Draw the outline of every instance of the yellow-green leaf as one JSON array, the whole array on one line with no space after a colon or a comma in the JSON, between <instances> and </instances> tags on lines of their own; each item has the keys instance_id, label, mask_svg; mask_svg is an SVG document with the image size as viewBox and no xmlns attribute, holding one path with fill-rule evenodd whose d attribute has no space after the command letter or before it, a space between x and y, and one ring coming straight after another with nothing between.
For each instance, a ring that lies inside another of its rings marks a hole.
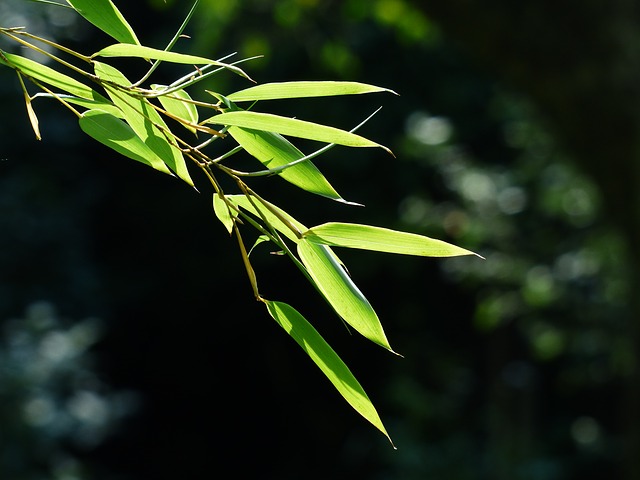
<instances>
[{"instance_id":1,"label":"yellow-green leaf","mask_svg":"<svg viewBox=\"0 0 640 480\"><path fill-rule=\"evenodd\" d=\"M98 93L86 85L73 78L59 72L52 68L29 59L18 55L3 52L3 56L8 60L6 62L0 55L0 64L8 66L17 70L26 77L32 78L59 89L80 98L102 102L108 102L108 100Z\"/></svg>"},{"instance_id":2,"label":"yellow-green leaf","mask_svg":"<svg viewBox=\"0 0 640 480\"><path fill-rule=\"evenodd\" d=\"M268 311L272 317L298 344L314 362L348 403L361 415L387 437L391 441L389 436L373 404L360 384L346 365L332 348L317 331L299 312L289 305L283 302L265 301Z\"/></svg>"},{"instance_id":3,"label":"yellow-green leaf","mask_svg":"<svg viewBox=\"0 0 640 480\"><path fill-rule=\"evenodd\" d=\"M136 97L121 89L105 83L105 89L115 105L122 111L125 119L134 131L155 154L165 162L169 168L188 184L193 186L193 182L188 171L182 152L168 139L173 139L173 135L160 115L152 106L147 99ZM112 66L98 62L94 62L95 74L100 78L125 87L130 85L129 80L120 72Z\"/></svg>"},{"instance_id":4,"label":"yellow-green leaf","mask_svg":"<svg viewBox=\"0 0 640 480\"><path fill-rule=\"evenodd\" d=\"M157 49L140 45L133 45L126 43L112 44L93 54L91 58L98 57L130 57L164 61L174 63L192 65L211 65L223 67L250 80L250 78L242 69L225 63L199 56L185 54Z\"/></svg>"},{"instance_id":5,"label":"yellow-green leaf","mask_svg":"<svg viewBox=\"0 0 640 480\"><path fill-rule=\"evenodd\" d=\"M134 31L124 17L111 0L66 0L78 13L95 26L116 40L123 43L138 44L140 43Z\"/></svg>"},{"instance_id":6,"label":"yellow-green leaf","mask_svg":"<svg viewBox=\"0 0 640 480\"><path fill-rule=\"evenodd\" d=\"M214 116L210 119L211 123L230 126L236 126L251 129L278 133L286 136L290 136L353 147L379 147L389 151L387 148L361 136L344 130L311 122L269 114L246 111L233 111Z\"/></svg>"},{"instance_id":7,"label":"yellow-green leaf","mask_svg":"<svg viewBox=\"0 0 640 480\"><path fill-rule=\"evenodd\" d=\"M197 133L196 128L188 124L197 124L199 120L198 111L189 94L184 90L177 90L169 94L163 95L158 97L164 109L172 115L185 121L185 123L181 123L185 128L195 134ZM152 85L151 87L155 90L163 91L167 89L168 87L160 85Z\"/></svg>"},{"instance_id":8,"label":"yellow-green leaf","mask_svg":"<svg viewBox=\"0 0 640 480\"><path fill-rule=\"evenodd\" d=\"M324 81L295 81L291 82L279 82L263 84L252 87L227 95L228 99L235 102L263 100L332 96L362 94L380 92L385 92L396 93L391 90L384 88L366 84L354 82Z\"/></svg>"},{"instance_id":9,"label":"yellow-green leaf","mask_svg":"<svg viewBox=\"0 0 640 480\"><path fill-rule=\"evenodd\" d=\"M213 205L214 211L217 217L225 227L227 231L231 234L233 227L233 217L237 217L237 212L230 209L228 205L218 193L214 193L213 198Z\"/></svg>"},{"instance_id":10,"label":"yellow-green leaf","mask_svg":"<svg viewBox=\"0 0 640 480\"><path fill-rule=\"evenodd\" d=\"M297 248L299 256L315 284L328 302L342 319L369 340L393 352L376 313L371 305L346 272L335 254L326 245L318 245L303 238L298 241Z\"/></svg>"},{"instance_id":11,"label":"yellow-green leaf","mask_svg":"<svg viewBox=\"0 0 640 480\"><path fill-rule=\"evenodd\" d=\"M233 137L246 151L257 159L268 168L274 168L289 164L305 156L302 152L281 135L276 133L239 127L231 127L228 131ZM309 160L298 164L279 172L279 176L306 191L335 200L343 201L342 197L337 193L317 167Z\"/></svg>"},{"instance_id":12,"label":"yellow-green leaf","mask_svg":"<svg viewBox=\"0 0 640 480\"><path fill-rule=\"evenodd\" d=\"M303 234L304 238L317 244L362 249L389 253L435 257L446 257L466 255L478 255L470 251L443 241L416 234L367 225L332 222L311 228Z\"/></svg>"},{"instance_id":13,"label":"yellow-green leaf","mask_svg":"<svg viewBox=\"0 0 640 480\"><path fill-rule=\"evenodd\" d=\"M171 174L169 170L161 158L139 138L130 126L112 114L99 110L88 110L79 118L79 125L84 132L99 142L127 157L136 160L164 173Z\"/></svg>"}]
</instances>

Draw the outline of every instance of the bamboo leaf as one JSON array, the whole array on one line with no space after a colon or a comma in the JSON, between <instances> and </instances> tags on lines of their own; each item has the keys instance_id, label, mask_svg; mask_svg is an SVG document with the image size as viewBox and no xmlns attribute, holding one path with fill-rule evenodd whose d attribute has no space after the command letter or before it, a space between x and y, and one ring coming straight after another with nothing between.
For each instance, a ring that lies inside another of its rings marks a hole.
<instances>
[{"instance_id":1,"label":"bamboo leaf","mask_svg":"<svg viewBox=\"0 0 640 480\"><path fill-rule=\"evenodd\" d=\"M134 131L150 149L154 151L156 156L164 161L170 169L189 185L194 186L181 151L168 140L171 139L175 142L174 138L166 124L160 115L145 98L139 98L129 94L125 91L105 83L105 88L112 101L123 113L125 119ZM126 86L130 85L129 80L120 72L112 66L98 62L94 62L95 74L100 78L119 85Z\"/></svg>"},{"instance_id":2,"label":"bamboo leaf","mask_svg":"<svg viewBox=\"0 0 640 480\"><path fill-rule=\"evenodd\" d=\"M26 77L35 79L50 86L55 87L77 97L109 103L107 99L89 87L73 78L59 72L50 67L21 56L3 52L0 56L0 64L16 69ZM2 58L5 57L7 61Z\"/></svg>"},{"instance_id":3,"label":"bamboo leaf","mask_svg":"<svg viewBox=\"0 0 640 480\"><path fill-rule=\"evenodd\" d=\"M380 147L390 152L388 148L376 143L361 136L336 128L296 119L269 114L245 111L234 111L217 115L211 118L209 122L217 124L278 133L286 136L290 136L354 147Z\"/></svg>"},{"instance_id":4,"label":"bamboo leaf","mask_svg":"<svg viewBox=\"0 0 640 480\"><path fill-rule=\"evenodd\" d=\"M41 135L39 127L39 122L31 101L31 98L27 90L21 75L19 72L16 72L18 76L19 82L23 91L28 117L37 140L41 140Z\"/></svg>"},{"instance_id":5,"label":"bamboo leaf","mask_svg":"<svg viewBox=\"0 0 640 480\"><path fill-rule=\"evenodd\" d=\"M134 45L126 43L120 43L111 45L93 54L91 58L100 57L130 57L164 61L172 63L192 65L211 65L223 67L250 80L250 78L242 69L225 63L199 56L185 54L157 49L140 45Z\"/></svg>"},{"instance_id":6,"label":"bamboo leaf","mask_svg":"<svg viewBox=\"0 0 640 480\"><path fill-rule=\"evenodd\" d=\"M184 120L188 123L197 124L199 120L199 117L197 107L190 101L192 100L189 94L184 90L178 90L166 95L162 95L158 97L164 109L174 116ZM169 87L160 85L151 85L152 89L160 91L165 90ZM193 127L185 123L181 124L187 129L196 135L197 130Z\"/></svg>"},{"instance_id":7,"label":"bamboo leaf","mask_svg":"<svg viewBox=\"0 0 640 480\"><path fill-rule=\"evenodd\" d=\"M136 44L140 43L133 29L132 28L111 0L66 0L78 13L95 26L116 40L123 43Z\"/></svg>"},{"instance_id":8,"label":"bamboo leaf","mask_svg":"<svg viewBox=\"0 0 640 480\"><path fill-rule=\"evenodd\" d=\"M130 126L123 121L111 114L100 110L90 110L83 113L79 120L80 128L87 134L99 142L127 157L145 164L163 173L172 174L160 157L139 138Z\"/></svg>"},{"instance_id":9,"label":"bamboo leaf","mask_svg":"<svg viewBox=\"0 0 640 480\"><path fill-rule=\"evenodd\" d=\"M233 229L234 222L233 217L237 216L237 212L231 210L227 204L223 199L220 194L216 193L213 196L213 205L214 211L217 217L225 227L229 234L231 234Z\"/></svg>"},{"instance_id":10,"label":"bamboo leaf","mask_svg":"<svg viewBox=\"0 0 640 480\"><path fill-rule=\"evenodd\" d=\"M283 302L265 301L268 311L272 317L298 344L319 368L347 402L361 415L387 437L391 441L389 436L373 404L360 384L343 361L317 331L299 312L289 305Z\"/></svg>"},{"instance_id":11,"label":"bamboo leaf","mask_svg":"<svg viewBox=\"0 0 640 480\"><path fill-rule=\"evenodd\" d=\"M285 138L276 133L237 127L231 127L228 131L233 137L246 151L257 159L268 168L273 168L288 164L304 157L303 153ZM338 201L344 201L314 164L310 161L306 161L279 172L279 176L306 191Z\"/></svg>"},{"instance_id":12,"label":"bamboo leaf","mask_svg":"<svg viewBox=\"0 0 640 480\"><path fill-rule=\"evenodd\" d=\"M280 82L263 84L248 88L231 94L226 97L233 102L282 99L347 95L362 94L380 92L396 93L391 90L384 88L366 84L354 82L312 81L298 81L294 82Z\"/></svg>"},{"instance_id":13,"label":"bamboo leaf","mask_svg":"<svg viewBox=\"0 0 640 480\"><path fill-rule=\"evenodd\" d=\"M62 100L68 103L84 107L89 110L96 109L110 113L110 114L119 118L124 119L122 111L112 103L106 99L103 101L90 100L69 95L63 94L52 95L52 94L40 92L33 96L33 98L49 98L58 100Z\"/></svg>"},{"instance_id":14,"label":"bamboo leaf","mask_svg":"<svg viewBox=\"0 0 640 480\"><path fill-rule=\"evenodd\" d=\"M416 234L392 230L384 228L365 225L332 222L313 227L303 234L304 238L316 244L362 249L389 253L435 257L446 257L466 255L478 255L470 251L443 241Z\"/></svg>"},{"instance_id":15,"label":"bamboo leaf","mask_svg":"<svg viewBox=\"0 0 640 480\"><path fill-rule=\"evenodd\" d=\"M324 245L318 245L303 238L298 241L297 250L301 260L318 288L328 302L342 319L368 339L394 353L390 346L378 317L371 305L348 275L331 249Z\"/></svg>"},{"instance_id":16,"label":"bamboo leaf","mask_svg":"<svg viewBox=\"0 0 640 480\"><path fill-rule=\"evenodd\" d=\"M244 195L239 194L237 195L227 195L226 198L235 205L241 207L260 219L265 218L271 226L294 242L298 242L298 238L294 232L289 226L290 225L299 232L307 231L307 228L286 212L278 207L268 202L262 202L256 198L251 201ZM282 221L281 219L285 219L288 224ZM278 215L274 214L274 210Z\"/></svg>"}]
</instances>

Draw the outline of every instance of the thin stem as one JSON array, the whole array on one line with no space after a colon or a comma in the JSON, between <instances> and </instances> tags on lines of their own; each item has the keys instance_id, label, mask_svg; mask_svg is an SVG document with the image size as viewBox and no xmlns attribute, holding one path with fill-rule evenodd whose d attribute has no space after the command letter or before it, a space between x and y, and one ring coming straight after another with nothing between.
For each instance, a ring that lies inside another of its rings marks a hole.
<instances>
[{"instance_id":1,"label":"thin stem","mask_svg":"<svg viewBox=\"0 0 640 480\"><path fill-rule=\"evenodd\" d=\"M187 15L187 16L181 25L178 30L165 49L165 51L170 51L176 43L182 34L187 25L191 19L196 8L200 0L195 0L193 5ZM140 85L148 79L161 63L161 60L156 60L145 75L137 82L131 86L136 87Z\"/></svg>"},{"instance_id":2,"label":"thin stem","mask_svg":"<svg viewBox=\"0 0 640 480\"><path fill-rule=\"evenodd\" d=\"M335 143L331 143L308 155L302 157L296 160L286 164L268 169L252 172L244 172L233 170L233 174L243 177L257 177L277 174L287 169L312 159L324 153L335 146ZM363 121L355 127L348 132L350 133L354 133L373 117L376 114L380 111L382 107L380 107L370 115Z\"/></svg>"},{"instance_id":3,"label":"thin stem","mask_svg":"<svg viewBox=\"0 0 640 480\"><path fill-rule=\"evenodd\" d=\"M81 54L62 45L56 43L47 39L29 33L25 31L16 31L14 34L24 36L31 39L39 41L45 44L55 48L88 63L93 63L90 57Z\"/></svg>"}]
</instances>

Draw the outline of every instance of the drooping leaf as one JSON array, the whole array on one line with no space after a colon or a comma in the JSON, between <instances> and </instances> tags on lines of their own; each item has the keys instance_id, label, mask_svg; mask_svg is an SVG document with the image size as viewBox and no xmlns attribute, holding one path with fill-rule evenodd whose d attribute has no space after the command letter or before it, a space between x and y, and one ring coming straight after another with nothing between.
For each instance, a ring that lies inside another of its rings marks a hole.
<instances>
[{"instance_id":1,"label":"drooping leaf","mask_svg":"<svg viewBox=\"0 0 640 480\"><path fill-rule=\"evenodd\" d=\"M157 49L140 45L134 45L126 43L121 43L108 46L93 54L91 58L100 57L130 57L157 60L173 63L192 65L211 65L223 67L250 80L250 78L243 70L237 67L221 62L203 57L162 50Z\"/></svg>"},{"instance_id":2,"label":"drooping leaf","mask_svg":"<svg viewBox=\"0 0 640 480\"><path fill-rule=\"evenodd\" d=\"M168 140L173 137L168 127L160 115L151 105L147 99L129 95L124 91L106 83L105 88L112 101L123 113L125 119L134 131L155 154L165 162L169 168L173 171L183 180L190 185L194 185L188 170L182 152ZM95 73L100 78L125 87L130 85L129 80L120 72L112 66L98 62L94 62Z\"/></svg>"},{"instance_id":3,"label":"drooping leaf","mask_svg":"<svg viewBox=\"0 0 640 480\"><path fill-rule=\"evenodd\" d=\"M225 227L227 231L231 234L233 227L233 217L237 216L237 212L231 210L227 204L223 199L218 193L214 193L213 198L213 205L214 211L217 217Z\"/></svg>"},{"instance_id":4,"label":"drooping leaf","mask_svg":"<svg viewBox=\"0 0 640 480\"><path fill-rule=\"evenodd\" d=\"M18 68L23 75L28 78L33 78L43 83L57 88L77 97L97 101L108 102L108 100L98 93L86 85L73 78L59 72L52 68L29 59L18 55L3 52L4 57L8 60L8 64L0 55L0 64L8 66L12 68Z\"/></svg>"},{"instance_id":5,"label":"drooping leaf","mask_svg":"<svg viewBox=\"0 0 640 480\"><path fill-rule=\"evenodd\" d=\"M369 302L348 275L331 249L324 245L319 245L302 238L297 245L297 250L301 260L318 288L329 303L340 317L365 337L377 344L393 352L376 313Z\"/></svg>"},{"instance_id":6,"label":"drooping leaf","mask_svg":"<svg viewBox=\"0 0 640 480\"><path fill-rule=\"evenodd\" d=\"M470 251L443 241L416 234L398 231L367 225L332 222L311 228L303 234L304 238L317 244L362 249L390 253L435 257L446 257L477 254Z\"/></svg>"},{"instance_id":7,"label":"drooping leaf","mask_svg":"<svg viewBox=\"0 0 640 480\"><path fill-rule=\"evenodd\" d=\"M239 127L231 127L228 131L233 137L246 151L257 159L268 168L279 167L293 162L304 157L303 153L285 138L276 133ZM311 161L306 161L279 172L279 176L306 191L335 200L343 201L342 197L337 193L324 176Z\"/></svg>"},{"instance_id":8,"label":"drooping leaf","mask_svg":"<svg viewBox=\"0 0 640 480\"><path fill-rule=\"evenodd\" d=\"M197 124L199 120L197 107L190 101L192 100L189 94L184 90L178 90L169 94L158 97L164 109L175 117L182 119L191 124ZM185 123L181 124L195 135L197 131L195 128ZM168 87L160 85L152 85L151 87L155 90L159 90L161 91L167 89Z\"/></svg>"},{"instance_id":9,"label":"drooping leaf","mask_svg":"<svg viewBox=\"0 0 640 480\"><path fill-rule=\"evenodd\" d=\"M268 311L272 317L301 347L320 369L343 397L355 410L387 437L391 441L389 436L373 404L360 384L343 361L317 331L299 312L289 305L283 302L265 301Z\"/></svg>"},{"instance_id":10,"label":"drooping leaf","mask_svg":"<svg viewBox=\"0 0 640 480\"><path fill-rule=\"evenodd\" d=\"M99 110L87 110L79 119L79 124L81 129L87 134L99 142L127 157L145 164L163 173L172 174L160 157L139 138L130 126L120 119L109 113Z\"/></svg>"},{"instance_id":11,"label":"drooping leaf","mask_svg":"<svg viewBox=\"0 0 640 480\"><path fill-rule=\"evenodd\" d=\"M280 82L263 84L252 87L227 95L228 99L235 102L265 100L332 96L362 94L380 92L396 93L391 90L384 88L366 84L354 82L320 81L295 81L293 82Z\"/></svg>"},{"instance_id":12,"label":"drooping leaf","mask_svg":"<svg viewBox=\"0 0 640 480\"><path fill-rule=\"evenodd\" d=\"M386 147L353 133L332 127L296 119L270 114L246 111L233 111L217 115L211 118L210 122L222 125L243 127L244 128L278 133L286 136L290 136L354 147L379 147L389 151Z\"/></svg>"},{"instance_id":13,"label":"drooping leaf","mask_svg":"<svg viewBox=\"0 0 640 480\"><path fill-rule=\"evenodd\" d=\"M131 44L138 44L140 43L134 31L124 17L111 0L66 0L78 13L95 26L119 42Z\"/></svg>"}]
</instances>

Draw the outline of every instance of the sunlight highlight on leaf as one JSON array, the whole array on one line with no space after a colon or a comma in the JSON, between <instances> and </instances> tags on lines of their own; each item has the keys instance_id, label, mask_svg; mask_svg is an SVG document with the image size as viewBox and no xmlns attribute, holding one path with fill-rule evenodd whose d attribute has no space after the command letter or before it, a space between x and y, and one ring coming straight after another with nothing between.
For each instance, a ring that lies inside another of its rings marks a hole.
<instances>
[{"instance_id":1,"label":"sunlight highlight on leaf","mask_svg":"<svg viewBox=\"0 0 640 480\"><path fill-rule=\"evenodd\" d=\"M320 291L339 316L366 338L394 353L387 339L382 326L375 311L369 302L351 279L337 259L334 253L326 245L318 245L303 238L298 243L297 250L302 261Z\"/></svg>"},{"instance_id":2,"label":"sunlight highlight on leaf","mask_svg":"<svg viewBox=\"0 0 640 480\"><path fill-rule=\"evenodd\" d=\"M381 252L432 257L446 257L466 255L478 255L470 251L443 241L420 235L367 225L332 222L311 228L303 234L304 238L314 243L326 245L369 250Z\"/></svg>"},{"instance_id":3,"label":"sunlight highlight on leaf","mask_svg":"<svg viewBox=\"0 0 640 480\"><path fill-rule=\"evenodd\" d=\"M343 397L355 410L379 430L392 442L373 404L360 384L343 361L310 323L296 310L286 303L273 301L265 301L268 311L272 317L301 347L320 369Z\"/></svg>"},{"instance_id":4,"label":"sunlight highlight on leaf","mask_svg":"<svg viewBox=\"0 0 640 480\"><path fill-rule=\"evenodd\" d=\"M263 84L252 87L227 95L228 99L235 102L262 100L301 98L335 96L361 94L381 92L387 92L395 94L392 90L362 83L352 82L320 81L298 81L294 82L280 82Z\"/></svg>"}]
</instances>

